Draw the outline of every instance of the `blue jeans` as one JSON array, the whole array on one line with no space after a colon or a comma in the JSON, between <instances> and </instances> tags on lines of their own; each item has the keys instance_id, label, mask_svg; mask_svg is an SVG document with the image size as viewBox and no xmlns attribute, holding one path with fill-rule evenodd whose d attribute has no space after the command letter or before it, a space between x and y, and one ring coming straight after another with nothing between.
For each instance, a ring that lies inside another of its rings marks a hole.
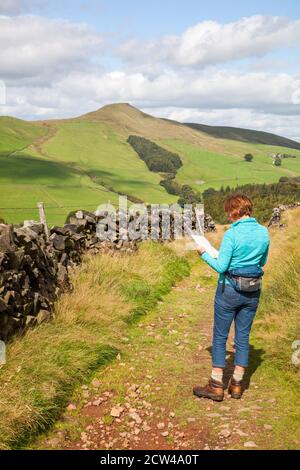
<instances>
[{"instance_id":1,"label":"blue jeans","mask_svg":"<svg viewBox=\"0 0 300 470\"><path fill-rule=\"evenodd\" d=\"M235 324L235 343L236 349L235 364L244 367L248 367L249 347L249 336L252 325L259 303L260 291L249 293L239 293L230 285L226 284L224 294L222 291L222 284L218 283L214 304L214 322L213 345L212 359L213 363L213 367L221 368L225 368L226 362L226 345L231 325L234 320Z\"/></svg>"}]
</instances>

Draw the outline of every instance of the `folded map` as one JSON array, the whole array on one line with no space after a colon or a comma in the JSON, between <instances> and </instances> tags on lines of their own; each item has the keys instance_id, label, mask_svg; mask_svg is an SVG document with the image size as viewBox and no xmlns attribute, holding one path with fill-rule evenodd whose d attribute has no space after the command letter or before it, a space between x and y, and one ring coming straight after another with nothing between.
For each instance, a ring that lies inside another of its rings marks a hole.
<instances>
[{"instance_id":1,"label":"folded map","mask_svg":"<svg viewBox=\"0 0 300 470\"><path fill-rule=\"evenodd\" d=\"M217 257L218 259L219 252L212 246L207 238L203 235L198 234L192 231L193 230L188 230L189 234L194 241L198 247L204 248L206 252L207 253L212 257L216 259Z\"/></svg>"}]
</instances>

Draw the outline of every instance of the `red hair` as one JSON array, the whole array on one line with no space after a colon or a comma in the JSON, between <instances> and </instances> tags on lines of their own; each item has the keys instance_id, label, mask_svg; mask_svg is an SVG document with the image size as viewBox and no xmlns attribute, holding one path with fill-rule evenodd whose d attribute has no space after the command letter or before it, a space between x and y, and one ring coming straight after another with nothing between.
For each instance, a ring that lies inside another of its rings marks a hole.
<instances>
[{"instance_id":1,"label":"red hair","mask_svg":"<svg viewBox=\"0 0 300 470\"><path fill-rule=\"evenodd\" d=\"M243 194L235 194L228 197L225 202L224 207L225 211L232 219L237 220L244 216L251 216L253 209L253 204L250 198Z\"/></svg>"}]
</instances>

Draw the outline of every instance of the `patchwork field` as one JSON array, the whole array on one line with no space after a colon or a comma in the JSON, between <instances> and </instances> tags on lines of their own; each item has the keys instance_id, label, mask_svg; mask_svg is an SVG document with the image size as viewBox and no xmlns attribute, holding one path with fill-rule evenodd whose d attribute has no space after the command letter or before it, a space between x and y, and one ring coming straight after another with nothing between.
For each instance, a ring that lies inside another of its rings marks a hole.
<instances>
[{"instance_id":1,"label":"patchwork field","mask_svg":"<svg viewBox=\"0 0 300 470\"><path fill-rule=\"evenodd\" d=\"M281 147L277 147L255 144L238 143L229 141L224 141L224 153L211 152L188 143L175 140L168 140L163 142L169 149L178 153L182 157L184 164L177 174L177 181L183 184L188 184L197 190L202 191L210 187L218 189L222 186L228 186L233 187L250 183L270 183L277 182L281 176L298 176L300 173L300 150L291 150ZM277 167L273 165L271 155L277 153L291 153L298 156L298 158L285 159L281 167ZM253 161L249 163L244 161L243 156L247 153L251 153L254 157Z\"/></svg>"},{"instance_id":2,"label":"patchwork field","mask_svg":"<svg viewBox=\"0 0 300 470\"><path fill-rule=\"evenodd\" d=\"M74 167L78 166L81 170L86 171L92 180L126 194L134 196L150 203L169 202L175 202L177 199L167 194L163 187L159 186L160 176L149 171L144 163L126 141L126 137L115 131L104 124L96 122L89 122L73 121L60 124L56 135L44 145L44 149L51 159L58 160Z\"/></svg>"},{"instance_id":3,"label":"patchwork field","mask_svg":"<svg viewBox=\"0 0 300 470\"><path fill-rule=\"evenodd\" d=\"M184 166L178 171L176 179L180 184L187 184L200 192L210 187L232 186L249 183L274 183L282 176L300 176L300 151L288 148L226 139L214 136L182 124L149 116L126 104L115 104L74 119L39 122L28 122L9 117L0 117L0 216L4 221L18 223L25 219L37 219L36 203L40 201L45 202L48 225L63 223L68 213L79 208L95 210L99 204L117 202L119 194L126 194L133 200L151 203L174 203L179 198L170 194L160 185L163 175L151 172L127 142L129 135L143 136L164 147L179 154ZM282 167L273 167L271 155L278 152L287 153L298 156L293 159L284 159ZM250 164L244 161L243 156L250 151L255 158ZM285 140L275 135L274 141L287 145Z\"/></svg>"},{"instance_id":4,"label":"patchwork field","mask_svg":"<svg viewBox=\"0 0 300 470\"><path fill-rule=\"evenodd\" d=\"M0 215L5 221L17 223L27 220L37 218L37 202L41 201L45 202L47 220L50 225L57 224L63 224L69 212L82 207L88 210L95 210L99 204L105 203L109 200L113 203L117 202L118 195L95 183L83 173L60 162L51 161L28 154L24 150L8 157L4 156L0 157L1 164L0 183L1 192Z\"/></svg>"}]
</instances>

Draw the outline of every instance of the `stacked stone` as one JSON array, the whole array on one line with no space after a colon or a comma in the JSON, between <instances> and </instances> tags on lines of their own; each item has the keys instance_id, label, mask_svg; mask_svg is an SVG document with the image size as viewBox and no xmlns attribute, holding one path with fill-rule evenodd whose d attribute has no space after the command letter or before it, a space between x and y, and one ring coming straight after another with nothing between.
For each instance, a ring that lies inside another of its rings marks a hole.
<instances>
[{"instance_id":1,"label":"stacked stone","mask_svg":"<svg viewBox=\"0 0 300 470\"><path fill-rule=\"evenodd\" d=\"M204 219L204 231L207 232L216 232L216 225L214 221L210 215L209 214L205 214Z\"/></svg>"},{"instance_id":2,"label":"stacked stone","mask_svg":"<svg viewBox=\"0 0 300 470\"><path fill-rule=\"evenodd\" d=\"M166 211L160 210L157 215L159 222L158 226L156 230L152 228L152 234L155 233L157 240L173 240L183 235L188 228L192 230L198 230L197 219L195 211L187 211L182 214L174 212L169 213L167 208ZM205 214L204 219L204 232L216 232L216 227L215 223L210 215ZM150 227L149 232L150 234Z\"/></svg>"},{"instance_id":3,"label":"stacked stone","mask_svg":"<svg viewBox=\"0 0 300 470\"><path fill-rule=\"evenodd\" d=\"M48 319L54 303L60 290L68 286L67 278L61 278L61 270L55 255L50 244L46 239L44 232L44 227L40 224L30 224L30 226L16 227L0 224L0 338L5 340L15 332Z\"/></svg>"},{"instance_id":4,"label":"stacked stone","mask_svg":"<svg viewBox=\"0 0 300 470\"><path fill-rule=\"evenodd\" d=\"M286 205L280 205L277 207L273 209L271 217L268 224L268 227L273 227L282 228L285 226L284 225L281 221L281 217L283 212L287 210L295 208L300 207L300 202L295 203Z\"/></svg>"},{"instance_id":5,"label":"stacked stone","mask_svg":"<svg viewBox=\"0 0 300 470\"><path fill-rule=\"evenodd\" d=\"M43 225L32 221L25 222L23 226L17 226L0 224L0 339L6 340L14 333L41 322L50 318L53 311L53 305L60 293L72 288L69 278L70 270L81 262L83 254L87 252L94 254L106 252L117 252L131 254L137 250L138 242L150 238L160 241L178 239L176 215L171 215L171 220L165 214L157 213L158 221L156 232L151 226L151 218L148 213L132 215L120 212L110 215L106 213L99 215L85 211L78 211L70 217L69 222L62 227L55 226L50 229L50 235L48 240ZM206 215L205 220L205 231L215 231L215 226L211 218ZM111 228L113 235L108 239L99 239L99 227L105 232ZM192 220L192 228L196 229L196 219L193 213ZM121 223L123 218L126 222L125 226ZM183 224L189 221L183 220ZM128 224L131 231L127 229Z\"/></svg>"},{"instance_id":6,"label":"stacked stone","mask_svg":"<svg viewBox=\"0 0 300 470\"><path fill-rule=\"evenodd\" d=\"M0 339L6 340L14 333L25 329L50 318L53 311L53 304L61 292L72 289L69 279L70 269L79 264L84 253L88 251L95 253L113 251L132 253L137 249L137 242L124 241L117 238L113 241L99 241L96 235L96 225L99 220L93 213L78 211L68 224L63 227L51 227L49 241L44 233L44 225L29 221L20 226L0 224Z\"/></svg>"},{"instance_id":7,"label":"stacked stone","mask_svg":"<svg viewBox=\"0 0 300 470\"><path fill-rule=\"evenodd\" d=\"M268 224L268 227L282 227L283 225L281 222L281 208L277 207L273 209L272 214L270 220Z\"/></svg>"}]
</instances>

